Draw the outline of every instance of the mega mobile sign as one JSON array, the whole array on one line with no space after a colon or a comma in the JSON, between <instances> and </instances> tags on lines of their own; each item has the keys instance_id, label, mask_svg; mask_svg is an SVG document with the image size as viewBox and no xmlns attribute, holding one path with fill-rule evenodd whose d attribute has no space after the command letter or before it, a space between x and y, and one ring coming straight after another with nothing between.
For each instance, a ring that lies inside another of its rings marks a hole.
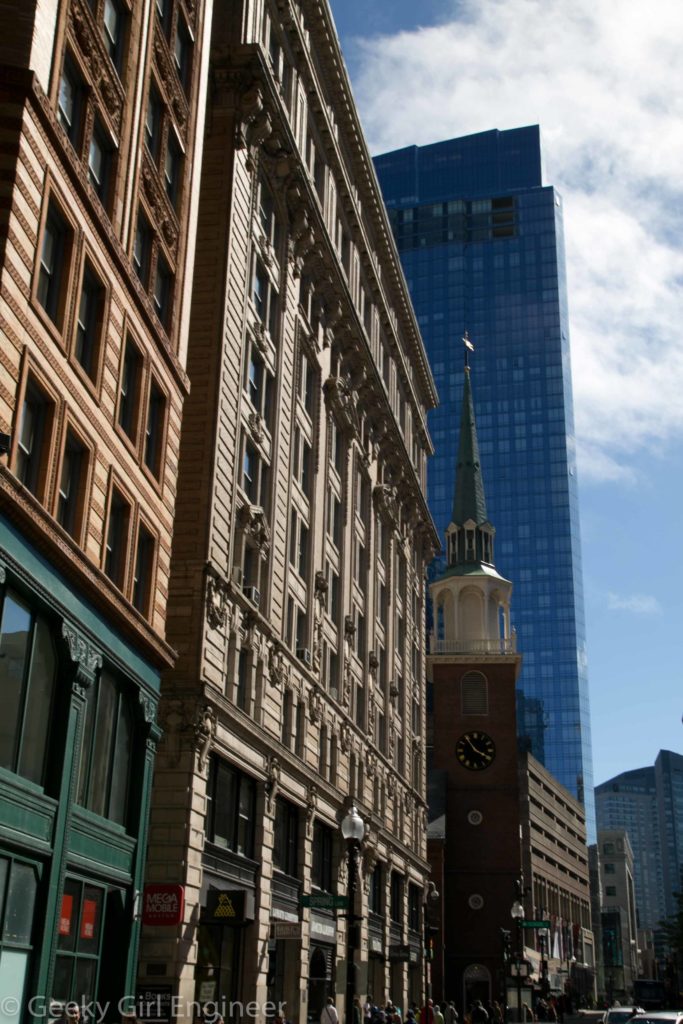
<instances>
[{"instance_id":1,"label":"mega mobile sign","mask_svg":"<svg viewBox=\"0 0 683 1024\"><path fill-rule=\"evenodd\" d=\"M184 886L176 884L149 884L144 887L142 921L144 925L167 926L174 926L182 922L184 905Z\"/></svg>"}]
</instances>

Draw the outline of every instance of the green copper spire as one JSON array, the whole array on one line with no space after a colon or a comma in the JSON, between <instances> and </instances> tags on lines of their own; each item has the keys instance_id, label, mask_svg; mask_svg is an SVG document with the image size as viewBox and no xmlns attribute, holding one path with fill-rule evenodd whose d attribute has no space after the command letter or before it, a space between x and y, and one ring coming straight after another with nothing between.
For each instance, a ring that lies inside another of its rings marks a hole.
<instances>
[{"instance_id":1,"label":"green copper spire","mask_svg":"<svg viewBox=\"0 0 683 1024\"><path fill-rule=\"evenodd\" d=\"M455 525L461 525L470 520L478 525L487 522L486 504L479 452L473 401L471 387L469 365L465 369L463 399L461 415L459 446L456 468L453 506L451 520Z\"/></svg>"}]
</instances>

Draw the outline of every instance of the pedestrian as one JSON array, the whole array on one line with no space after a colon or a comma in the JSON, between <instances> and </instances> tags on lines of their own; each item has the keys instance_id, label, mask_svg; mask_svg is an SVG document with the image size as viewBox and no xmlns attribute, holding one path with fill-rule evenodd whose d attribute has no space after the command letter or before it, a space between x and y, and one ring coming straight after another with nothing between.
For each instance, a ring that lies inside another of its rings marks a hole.
<instances>
[{"instance_id":1,"label":"pedestrian","mask_svg":"<svg viewBox=\"0 0 683 1024\"><path fill-rule=\"evenodd\" d=\"M365 1024L369 1024L372 1019L373 1011L373 1006L372 997L369 993L363 1008L363 1013Z\"/></svg>"},{"instance_id":2,"label":"pedestrian","mask_svg":"<svg viewBox=\"0 0 683 1024\"><path fill-rule=\"evenodd\" d=\"M433 1000L429 998L423 1007L420 1013L420 1024L435 1024L435 1016L433 1006Z\"/></svg>"},{"instance_id":3,"label":"pedestrian","mask_svg":"<svg viewBox=\"0 0 683 1024\"><path fill-rule=\"evenodd\" d=\"M452 1000L447 1004L442 1004L442 1008L445 1024L458 1024L459 1020L458 1014L453 1001Z\"/></svg>"},{"instance_id":4,"label":"pedestrian","mask_svg":"<svg viewBox=\"0 0 683 1024\"><path fill-rule=\"evenodd\" d=\"M363 1018L363 1009L361 1003L360 998L356 996L353 1001L353 1024L362 1024Z\"/></svg>"},{"instance_id":5,"label":"pedestrian","mask_svg":"<svg viewBox=\"0 0 683 1024\"><path fill-rule=\"evenodd\" d=\"M488 1024L489 1016L480 999L475 999L471 1012L471 1018L472 1024Z\"/></svg>"},{"instance_id":6,"label":"pedestrian","mask_svg":"<svg viewBox=\"0 0 683 1024\"><path fill-rule=\"evenodd\" d=\"M331 996L327 998L326 1004L321 1013L320 1020L320 1024L339 1024L339 1016L333 999Z\"/></svg>"},{"instance_id":7,"label":"pedestrian","mask_svg":"<svg viewBox=\"0 0 683 1024\"><path fill-rule=\"evenodd\" d=\"M533 1012L531 1008L528 1003L523 1003L523 1020L528 1024L535 1021L535 1017Z\"/></svg>"}]
</instances>

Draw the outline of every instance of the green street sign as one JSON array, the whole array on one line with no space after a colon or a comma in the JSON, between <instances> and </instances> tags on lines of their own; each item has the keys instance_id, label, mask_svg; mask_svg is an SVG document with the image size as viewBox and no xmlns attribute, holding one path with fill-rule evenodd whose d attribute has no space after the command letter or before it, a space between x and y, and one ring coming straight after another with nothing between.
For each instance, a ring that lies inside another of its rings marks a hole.
<instances>
[{"instance_id":1,"label":"green street sign","mask_svg":"<svg viewBox=\"0 0 683 1024\"><path fill-rule=\"evenodd\" d=\"M523 920L520 922L522 928L535 929L550 929L550 920Z\"/></svg>"},{"instance_id":2,"label":"green street sign","mask_svg":"<svg viewBox=\"0 0 683 1024\"><path fill-rule=\"evenodd\" d=\"M348 897L344 895L338 895L322 893L320 894L305 894L300 897L300 903L302 907L313 909L346 909L348 906Z\"/></svg>"}]
</instances>

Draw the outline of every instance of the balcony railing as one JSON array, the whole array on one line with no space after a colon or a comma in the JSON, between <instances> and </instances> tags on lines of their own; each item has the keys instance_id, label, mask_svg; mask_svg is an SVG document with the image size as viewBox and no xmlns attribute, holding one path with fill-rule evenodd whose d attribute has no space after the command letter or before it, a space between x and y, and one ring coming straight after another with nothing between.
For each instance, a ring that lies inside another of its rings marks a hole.
<instances>
[{"instance_id":1,"label":"balcony railing","mask_svg":"<svg viewBox=\"0 0 683 1024\"><path fill-rule=\"evenodd\" d=\"M437 655L444 654L487 654L496 655L515 654L517 649L515 634L508 638L494 639L490 638L482 639L440 640L430 637L429 653Z\"/></svg>"}]
</instances>

